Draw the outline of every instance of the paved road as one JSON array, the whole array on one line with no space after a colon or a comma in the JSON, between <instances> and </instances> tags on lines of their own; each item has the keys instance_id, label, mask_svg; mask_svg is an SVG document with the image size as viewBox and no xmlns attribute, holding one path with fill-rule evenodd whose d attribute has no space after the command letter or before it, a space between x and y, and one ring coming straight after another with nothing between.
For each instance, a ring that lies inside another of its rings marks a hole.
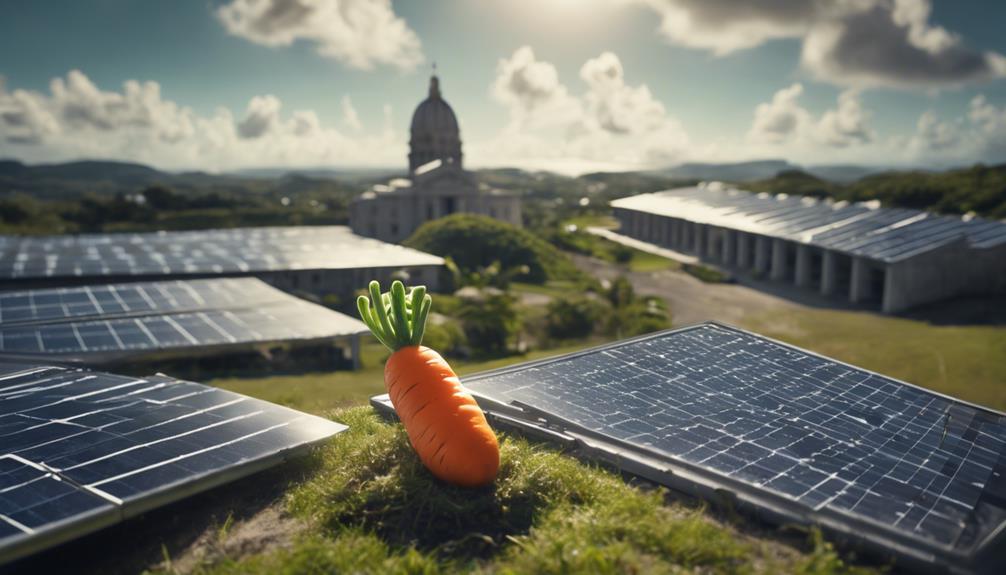
<instances>
[{"instance_id":1,"label":"paved road","mask_svg":"<svg viewBox=\"0 0 1006 575\"><path fill-rule=\"evenodd\" d=\"M789 310L805 308L805 305L739 284L707 284L681 271L632 272L619 265L580 255L572 255L578 267L596 277L611 280L621 274L630 280L638 294L664 297L671 306L674 326L685 325L710 320L736 325L743 325L745 317L756 314L760 315L774 311L784 313Z\"/></svg>"}]
</instances>

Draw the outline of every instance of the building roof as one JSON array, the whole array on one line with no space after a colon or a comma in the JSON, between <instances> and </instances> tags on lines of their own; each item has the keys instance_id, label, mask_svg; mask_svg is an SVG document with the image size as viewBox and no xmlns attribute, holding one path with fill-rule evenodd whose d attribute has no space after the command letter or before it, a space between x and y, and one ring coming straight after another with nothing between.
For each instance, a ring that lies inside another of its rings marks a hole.
<instances>
[{"instance_id":1,"label":"building roof","mask_svg":"<svg viewBox=\"0 0 1006 575\"><path fill-rule=\"evenodd\" d=\"M228 274L247 275L269 271L355 269L443 265L443 258L412 249L355 235L345 226L301 226L227 229L141 233L91 234L27 237L0 236L0 278L15 279L148 276Z\"/></svg>"},{"instance_id":2,"label":"building roof","mask_svg":"<svg viewBox=\"0 0 1006 575\"><path fill-rule=\"evenodd\" d=\"M1006 223L974 217L938 215L918 210L880 207L876 202L854 203L840 202L797 196L758 194L719 185L710 184L637 195L612 201L612 207L655 214L797 242L875 260L889 262L904 260L963 238L972 248L981 249L1006 244Z\"/></svg>"},{"instance_id":3,"label":"building roof","mask_svg":"<svg viewBox=\"0 0 1006 575\"><path fill-rule=\"evenodd\" d=\"M93 365L148 356L225 352L266 344L318 341L364 334L369 329L357 319L295 297L270 286L255 278L221 278L202 280L150 282L0 292L0 359L46 358L44 360Z\"/></svg>"}]
</instances>

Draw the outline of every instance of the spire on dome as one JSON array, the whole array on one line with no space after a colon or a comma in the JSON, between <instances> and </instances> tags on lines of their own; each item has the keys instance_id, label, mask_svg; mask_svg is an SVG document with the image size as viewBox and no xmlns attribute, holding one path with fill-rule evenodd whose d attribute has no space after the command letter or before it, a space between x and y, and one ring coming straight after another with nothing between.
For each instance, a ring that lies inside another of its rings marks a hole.
<instances>
[{"instance_id":1,"label":"spire on dome","mask_svg":"<svg viewBox=\"0 0 1006 575\"><path fill-rule=\"evenodd\" d=\"M430 79L429 94L428 93L429 98L435 98L439 99L441 97L440 93L438 76L436 74L436 68L437 70L436 62L433 62L432 69L432 74Z\"/></svg>"}]
</instances>

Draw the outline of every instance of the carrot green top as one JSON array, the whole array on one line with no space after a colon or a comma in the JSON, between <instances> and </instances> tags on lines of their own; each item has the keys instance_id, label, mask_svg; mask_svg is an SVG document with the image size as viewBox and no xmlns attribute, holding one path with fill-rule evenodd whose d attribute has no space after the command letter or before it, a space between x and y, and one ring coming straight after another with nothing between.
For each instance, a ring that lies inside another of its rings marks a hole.
<instances>
[{"instance_id":1,"label":"carrot green top","mask_svg":"<svg viewBox=\"0 0 1006 575\"><path fill-rule=\"evenodd\" d=\"M427 319L432 303L432 297L426 293L426 286L417 286L410 289L407 295L403 282L395 280L392 284L389 292L381 293L379 281L371 281L369 285L370 298L362 294L357 301L360 316L380 342L394 352L404 347L421 345Z\"/></svg>"}]
</instances>

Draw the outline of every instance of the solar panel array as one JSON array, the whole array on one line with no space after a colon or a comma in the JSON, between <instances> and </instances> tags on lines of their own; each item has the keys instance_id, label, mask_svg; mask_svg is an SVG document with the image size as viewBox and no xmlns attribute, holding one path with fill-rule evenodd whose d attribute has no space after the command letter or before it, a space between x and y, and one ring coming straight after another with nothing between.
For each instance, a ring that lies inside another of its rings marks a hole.
<instances>
[{"instance_id":1,"label":"solar panel array","mask_svg":"<svg viewBox=\"0 0 1006 575\"><path fill-rule=\"evenodd\" d=\"M610 203L613 207L665 216L809 244L841 252L889 262L903 260L962 238L973 248L982 249L1006 244L1006 223L988 220L937 215L916 210L879 208L871 205L824 201L806 197L749 193L741 190L710 186L683 188L622 198Z\"/></svg>"},{"instance_id":2,"label":"solar panel array","mask_svg":"<svg viewBox=\"0 0 1006 575\"><path fill-rule=\"evenodd\" d=\"M949 551L971 550L1006 524L1006 415L979 408L916 387L731 328L708 323L595 350L509 368L464 380L470 391L495 403L516 406L530 424L543 418L552 429L587 433L633 452L699 473L714 484L742 493L760 494L797 511L793 517L826 517L847 525L850 536L868 537L871 528L894 540Z\"/></svg>"},{"instance_id":3,"label":"solar panel array","mask_svg":"<svg viewBox=\"0 0 1006 575\"><path fill-rule=\"evenodd\" d=\"M30 357L43 355L51 360L76 361L94 363L156 352L212 349L216 346L242 346L276 342L317 340L366 333L367 327L356 319L286 294L254 278L223 278L223 279L137 283L35 290L0 293L0 356Z\"/></svg>"},{"instance_id":4,"label":"solar panel array","mask_svg":"<svg viewBox=\"0 0 1006 575\"><path fill-rule=\"evenodd\" d=\"M0 563L64 541L191 494L260 470L345 429L341 424L219 389L162 376L136 378L82 370L22 364L0 365Z\"/></svg>"},{"instance_id":5,"label":"solar panel array","mask_svg":"<svg viewBox=\"0 0 1006 575\"><path fill-rule=\"evenodd\" d=\"M442 265L443 259L423 252L355 235L345 226L304 226L296 227L247 228L124 234L91 234L31 237L0 236L0 278L59 278L63 277L251 274L261 272L292 270L324 270Z\"/></svg>"}]
</instances>

